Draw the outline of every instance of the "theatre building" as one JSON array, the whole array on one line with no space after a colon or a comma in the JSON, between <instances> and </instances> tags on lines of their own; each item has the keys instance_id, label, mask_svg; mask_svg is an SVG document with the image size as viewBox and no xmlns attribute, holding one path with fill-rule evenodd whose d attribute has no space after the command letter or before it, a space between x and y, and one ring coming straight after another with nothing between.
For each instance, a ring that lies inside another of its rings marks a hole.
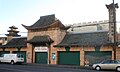
<instances>
[{"instance_id":1,"label":"theatre building","mask_svg":"<svg viewBox=\"0 0 120 72\"><path fill-rule=\"evenodd\" d=\"M40 17L40 18L37 22L30 26L28 26L22 25L28 30L27 43L28 41L27 47L29 48L27 52L27 54L29 57L27 58L27 62L30 63L35 62L33 63L48 64L57 64L56 59L57 52L57 48L54 47L54 45L55 45L61 42L61 41L64 37L66 34L66 30L69 29L65 27L60 21L61 20L56 19L54 13L53 15L49 15Z\"/></svg>"},{"instance_id":2,"label":"theatre building","mask_svg":"<svg viewBox=\"0 0 120 72\"><path fill-rule=\"evenodd\" d=\"M10 26L12 27L8 27L11 29L7 31L10 33L6 34L7 37L0 37L0 55L6 53L4 54L9 53L20 53L24 55L24 63L26 63L26 58L27 54L26 56L27 48L27 37L20 37L22 36L18 35L19 31L17 31L18 28L14 26Z\"/></svg>"},{"instance_id":3,"label":"theatre building","mask_svg":"<svg viewBox=\"0 0 120 72\"><path fill-rule=\"evenodd\" d=\"M119 33L118 35L116 31L116 48L115 50L114 47L114 23L113 23L115 18L113 18L113 11L112 13L113 5L111 4L106 6L109 12L109 24L107 30L102 30L100 26L100 31L96 31L84 32L84 30L82 28L83 32L70 32L67 30L71 27L69 26L64 26L60 20L56 18L54 14L51 15L41 16L33 25L27 26L23 24L22 25L23 27L27 29L27 37L19 37L19 35L17 33L20 31L16 31L17 28L13 26L9 28L12 30L8 30L9 34L6 34L7 37L2 40L6 40L8 41L1 45L0 46L0 54L5 53L20 53L24 54L25 62L28 63L50 64L71 65L79 65L77 66L91 65L95 63L101 62L101 61L109 59L114 59L114 51L116 50L116 59L119 60L120 60L120 35ZM118 8L118 6L119 5L115 4L115 8ZM87 28L91 29L90 27Z\"/></svg>"},{"instance_id":4,"label":"theatre building","mask_svg":"<svg viewBox=\"0 0 120 72\"><path fill-rule=\"evenodd\" d=\"M23 25L28 31L27 42L27 63L31 63L48 64L53 64L70 65L79 65L83 66L86 64L92 65L91 64L99 62L103 60L110 59L114 59L114 50L113 43L109 38L109 31L102 31L83 33L75 33L67 32L67 29L69 29L69 27L65 27L61 22L60 20L56 19L54 13L53 15L41 16L39 20L32 25L31 26L27 26ZM116 50L116 57L119 61L120 57L119 55L120 49L120 48L117 47Z\"/></svg>"}]
</instances>

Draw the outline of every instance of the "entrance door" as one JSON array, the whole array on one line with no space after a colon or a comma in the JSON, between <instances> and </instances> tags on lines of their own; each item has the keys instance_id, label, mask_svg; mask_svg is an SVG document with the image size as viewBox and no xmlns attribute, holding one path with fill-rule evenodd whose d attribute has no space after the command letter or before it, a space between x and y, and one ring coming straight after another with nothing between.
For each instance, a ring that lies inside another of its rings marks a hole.
<instances>
[{"instance_id":1,"label":"entrance door","mask_svg":"<svg viewBox=\"0 0 120 72\"><path fill-rule=\"evenodd\" d=\"M58 52L58 64L65 65L80 65L80 52L78 51L76 52Z\"/></svg>"},{"instance_id":2,"label":"entrance door","mask_svg":"<svg viewBox=\"0 0 120 72\"><path fill-rule=\"evenodd\" d=\"M88 51L86 52L85 53L85 60L89 61L89 65L91 65L95 63L98 63L104 60L110 60L112 57L112 52L110 51Z\"/></svg>"},{"instance_id":3,"label":"entrance door","mask_svg":"<svg viewBox=\"0 0 120 72\"><path fill-rule=\"evenodd\" d=\"M48 58L48 53L46 52L35 52L35 63L43 64L47 64Z\"/></svg>"}]
</instances>

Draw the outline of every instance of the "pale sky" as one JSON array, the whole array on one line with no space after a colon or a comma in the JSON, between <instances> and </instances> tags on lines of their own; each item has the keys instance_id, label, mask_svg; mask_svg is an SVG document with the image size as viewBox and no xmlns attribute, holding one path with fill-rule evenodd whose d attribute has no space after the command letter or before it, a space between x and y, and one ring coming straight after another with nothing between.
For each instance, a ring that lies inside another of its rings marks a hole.
<instances>
[{"instance_id":1,"label":"pale sky","mask_svg":"<svg viewBox=\"0 0 120 72\"><path fill-rule=\"evenodd\" d=\"M108 10L105 5L107 4L111 4L112 2L112 0L0 0L0 37L3 36L9 32L6 31L10 29L8 28L13 25L17 27L18 27L18 31L23 32L27 32L27 30L20 24L23 24L29 26L35 23L40 17L41 16L53 14L55 14L56 18L60 20L63 24L69 24L85 22L98 21L104 20L108 20ZM117 21L119 21L120 23L120 9L119 7L116 11L117 17ZM120 4L120 0L114 0L115 2L116 3ZM117 28L120 27L119 23L117 23ZM26 34L22 33L23 36Z\"/></svg>"}]
</instances>

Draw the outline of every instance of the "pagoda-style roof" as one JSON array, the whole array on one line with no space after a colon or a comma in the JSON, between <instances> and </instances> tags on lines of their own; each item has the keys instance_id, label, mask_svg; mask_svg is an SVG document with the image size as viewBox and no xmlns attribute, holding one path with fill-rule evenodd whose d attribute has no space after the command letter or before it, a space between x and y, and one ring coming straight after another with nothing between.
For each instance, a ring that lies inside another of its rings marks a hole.
<instances>
[{"instance_id":1,"label":"pagoda-style roof","mask_svg":"<svg viewBox=\"0 0 120 72\"><path fill-rule=\"evenodd\" d=\"M59 47L72 46L100 46L105 45L112 44L109 40L108 36L108 32L91 32L93 33L89 32L91 33L70 33L66 34L66 36L64 38L59 44L55 45L55 47Z\"/></svg>"},{"instance_id":2,"label":"pagoda-style roof","mask_svg":"<svg viewBox=\"0 0 120 72\"><path fill-rule=\"evenodd\" d=\"M114 4L112 3L108 5L106 5L107 9L113 9L115 6L115 8L119 8L118 3Z\"/></svg>"},{"instance_id":3,"label":"pagoda-style roof","mask_svg":"<svg viewBox=\"0 0 120 72\"><path fill-rule=\"evenodd\" d=\"M8 27L11 29L19 29L13 25L14 26Z\"/></svg>"},{"instance_id":4,"label":"pagoda-style roof","mask_svg":"<svg viewBox=\"0 0 120 72\"><path fill-rule=\"evenodd\" d=\"M32 25L30 26L26 26L22 24L27 30L36 29L42 29L46 28L59 26L59 27L63 29L68 29L57 19L56 19L54 14L51 15L41 16L39 20Z\"/></svg>"},{"instance_id":5,"label":"pagoda-style roof","mask_svg":"<svg viewBox=\"0 0 120 72\"><path fill-rule=\"evenodd\" d=\"M31 39L26 42L33 43L52 43L54 41L47 35L43 35L45 36L35 36Z\"/></svg>"},{"instance_id":6,"label":"pagoda-style roof","mask_svg":"<svg viewBox=\"0 0 120 72\"><path fill-rule=\"evenodd\" d=\"M18 38L15 38L11 39L8 43L4 45L0 45L0 48L16 48L27 47L27 37L22 37Z\"/></svg>"},{"instance_id":7,"label":"pagoda-style roof","mask_svg":"<svg viewBox=\"0 0 120 72\"><path fill-rule=\"evenodd\" d=\"M19 31L15 30L19 28L16 28L18 27L12 26L8 28L10 28L10 30L8 30L9 34L4 34L7 36L12 36L17 37L22 35L18 35Z\"/></svg>"},{"instance_id":8,"label":"pagoda-style roof","mask_svg":"<svg viewBox=\"0 0 120 72\"><path fill-rule=\"evenodd\" d=\"M15 37L22 36L17 34L18 33L10 33L8 34L4 34L7 36L11 36Z\"/></svg>"},{"instance_id":9,"label":"pagoda-style roof","mask_svg":"<svg viewBox=\"0 0 120 72\"><path fill-rule=\"evenodd\" d=\"M13 32L18 33L20 31L14 30L8 30L8 32Z\"/></svg>"}]
</instances>

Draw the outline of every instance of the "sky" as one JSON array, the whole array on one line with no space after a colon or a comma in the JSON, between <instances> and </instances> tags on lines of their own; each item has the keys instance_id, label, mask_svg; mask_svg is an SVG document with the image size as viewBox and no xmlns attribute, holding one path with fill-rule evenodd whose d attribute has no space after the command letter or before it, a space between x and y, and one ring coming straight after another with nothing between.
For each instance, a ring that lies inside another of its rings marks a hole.
<instances>
[{"instance_id":1,"label":"sky","mask_svg":"<svg viewBox=\"0 0 120 72\"><path fill-rule=\"evenodd\" d=\"M29 26L34 24L40 17L41 16L53 14L55 14L56 18L60 20L64 25L69 24L85 22L98 21L104 20L108 20L108 10L105 5L107 4L107 5L112 3L112 0L0 0L0 38L1 36L5 36L5 34L8 34L7 30L9 30L9 27L14 25L14 26L18 27L18 30L22 36L26 36L27 33L24 33L28 31L20 24L23 24ZM118 23L117 24L117 30L120 26L119 24L120 20L120 8L116 9L116 19ZM116 4L117 3L120 4L120 0L114 0Z\"/></svg>"}]
</instances>

